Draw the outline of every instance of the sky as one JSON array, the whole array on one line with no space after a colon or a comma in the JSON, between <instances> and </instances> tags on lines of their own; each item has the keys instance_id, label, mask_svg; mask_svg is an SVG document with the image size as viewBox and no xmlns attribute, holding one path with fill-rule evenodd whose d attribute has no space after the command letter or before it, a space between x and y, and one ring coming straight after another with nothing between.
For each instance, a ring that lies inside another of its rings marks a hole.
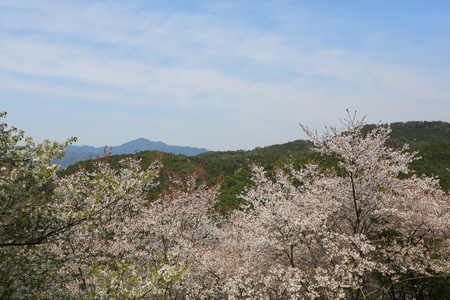
<instances>
[{"instance_id":1,"label":"sky","mask_svg":"<svg viewBox=\"0 0 450 300\"><path fill-rule=\"evenodd\" d=\"M7 111L5 122L21 129L38 142L48 139L62 142L73 136L79 139L75 145L116 146L140 137L172 145L198 147L216 151L243 149L247 150L306 138L299 123L322 132L326 126L340 126L339 120L347 118L346 110L355 111L369 123L386 123L412 121L450 121L450 1L386 1L382 0L334 1L268 1L264 0L244 1L170 1L136 0L94 1L90 0L40 1L0 0L0 111Z\"/></svg>"}]
</instances>

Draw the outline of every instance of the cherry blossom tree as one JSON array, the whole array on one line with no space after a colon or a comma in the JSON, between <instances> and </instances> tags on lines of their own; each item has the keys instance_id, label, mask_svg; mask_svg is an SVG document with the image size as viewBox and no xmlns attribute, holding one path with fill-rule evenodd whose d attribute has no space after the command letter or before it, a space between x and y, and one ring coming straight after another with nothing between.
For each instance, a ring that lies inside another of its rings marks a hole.
<instances>
[{"instance_id":1,"label":"cherry blossom tree","mask_svg":"<svg viewBox=\"0 0 450 300\"><path fill-rule=\"evenodd\" d=\"M349 244L344 251L356 251L350 258L347 254L349 271L355 283L343 289L347 297L361 298L370 295L383 295L411 280L411 276L449 276L450 271L448 262L450 223L450 206L449 199L439 187L437 179L420 176L415 174L405 179L400 174L410 174L409 165L416 158L414 153L407 152L407 144L400 150L395 150L385 146L390 130L387 126L378 126L366 134L362 132L364 120L357 120L356 115L343 123L344 127L341 131L333 128L319 139L316 132L304 129L322 154L330 155L338 159L342 176L333 176L337 181L333 188L333 197L339 202L339 209L333 216L328 226L341 239L349 240ZM375 288L381 277L385 280L379 289Z\"/></svg>"},{"instance_id":2,"label":"cherry blossom tree","mask_svg":"<svg viewBox=\"0 0 450 300\"><path fill-rule=\"evenodd\" d=\"M24 132L1 122L0 129L1 138L0 207L0 297L21 299L47 295L51 298L67 294L84 273L81 267L77 269L76 277L64 271L74 267L73 256L67 255L75 251L81 251L84 246L76 242L82 240L83 235L86 240L93 241L99 234L105 236L105 240L92 243L92 249L83 248L94 253L101 247L100 242L108 242L109 237L106 231L102 231L103 227L117 225L113 221L115 217L124 220L136 214L133 210L138 204L146 202L144 198L149 188L151 188L157 171L155 166L146 170L141 170L138 161L131 159L124 160L122 169L114 170L104 161L98 160L92 171L82 170L68 177L60 178L55 174L59 167L51 161L62 156L67 145L76 139L71 139L62 144L48 141L38 144L34 143L33 138L24 138ZM70 252L73 245L79 248ZM2 113L0 117L5 117L6 113ZM86 261L88 265L93 261Z\"/></svg>"},{"instance_id":3,"label":"cherry blossom tree","mask_svg":"<svg viewBox=\"0 0 450 300\"><path fill-rule=\"evenodd\" d=\"M119 173L103 161L96 162L92 172L82 169L70 176L61 178L58 183L56 193L62 193L74 201L84 203L93 207L103 207L100 214L63 235L51 246L44 249L56 257L55 261L59 267L54 267L46 294L53 298L58 297L108 299L133 299L137 298L160 299L169 299L184 297L190 293L188 287L191 271L201 258L201 250L212 238L211 232L214 224L210 216L218 191L218 186L207 187L203 182L199 184L195 173L183 180L172 177L172 188L154 200L148 199L141 192L145 182L152 185L151 181L134 177L140 165L138 161L126 159Z\"/></svg>"},{"instance_id":4,"label":"cherry blossom tree","mask_svg":"<svg viewBox=\"0 0 450 300\"><path fill-rule=\"evenodd\" d=\"M366 134L362 133L364 121L352 117L343 122L344 127L340 130L333 128L320 137L316 133L303 126L320 153L334 157L339 162L334 170L324 170L312 163L299 170L287 165L288 172L278 170L273 178L269 178L262 167L253 166L253 186L243 197L247 205L233 214L229 222L224 225L221 240L220 255L213 256L217 264L209 266L209 281L217 287L215 295L250 299L299 298L358 299L381 298L391 296L411 283L418 284L417 278L448 277L450 273L449 258L450 209L449 198L440 190L437 180L411 174L408 166L415 158L416 153L407 152L407 146L400 150L391 149L384 144L391 130L384 126L378 126ZM416 292L427 293L417 285ZM412 291L406 298L415 296ZM406 179L402 174L411 175Z\"/></svg>"},{"instance_id":5,"label":"cherry blossom tree","mask_svg":"<svg viewBox=\"0 0 450 300\"><path fill-rule=\"evenodd\" d=\"M197 266L203 259L203 255L210 246L214 244L216 237L216 225L218 216L214 212L214 204L216 203L221 182L209 186L204 182L198 184L198 173L194 173L183 179L172 176L172 188L149 206L144 222L150 229L151 237L147 243L147 250L152 256L156 263L156 269L158 269L158 276L154 277L154 294L171 299L183 296L198 297L203 292L197 288L198 280L201 280L201 274L198 274Z\"/></svg>"}]
</instances>

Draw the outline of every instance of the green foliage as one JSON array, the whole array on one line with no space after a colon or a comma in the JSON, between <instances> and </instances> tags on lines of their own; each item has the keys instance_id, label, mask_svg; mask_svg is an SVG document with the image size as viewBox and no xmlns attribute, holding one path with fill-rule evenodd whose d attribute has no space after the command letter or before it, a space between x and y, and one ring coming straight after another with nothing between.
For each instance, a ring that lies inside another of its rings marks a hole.
<instances>
[{"instance_id":1,"label":"green foliage","mask_svg":"<svg viewBox=\"0 0 450 300\"><path fill-rule=\"evenodd\" d=\"M310 148L312 145L310 141L301 140L292 141L292 142L264 147L258 147L252 150L220 151L215 152L211 151L200 154L194 157L201 160L226 159L236 157L256 158L259 157L271 157L273 161L273 159L280 159L284 160L288 158L293 158L303 156L310 152Z\"/></svg>"},{"instance_id":2,"label":"green foliage","mask_svg":"<svg viewBox=\"0 0 450 300\"><path fill-rule=\"evenodd\" d=\"M36 263L39 259L38 254L36 260L30 259L35 253L35 245L46 243L59 233L73 226L74 224L60 219L60 215L52 208L55 202L53 198L54 192L53 181L57 166L51 166L51 161L62 156L66 147L77 139L73 138L64 143L53 142L46 140L39 144L34 142L31 137L26 137L23 131L1 121L0 126L0 298L4 299L15 298L24 298L34 287L42 285L45 271L45 264ZM6 118L6 112L0 112L0 119Z\"/></svg>"},{"instance_id":3,"label":"green foliage","mask_svg":"<svg viewBox=\"0 0 450 300\"><path fill-rule=\"evenodd\" d=\"M446 142L450 142L450 123L439 121L411 121L407 122L397 122L389 124L392 131L387 142L388 145L395 148L400 148L406 143L410 145L410 147L415 148ZM363 133L366 133L375 128L376 124L369 124L364 126Z\"/></svg>"},{"instance_id":4,"label":"green foliage","mask_svg":"<svg viewBox=\"0 0 450 300\"><path fill-rule=\"evenodd\" d=\"M440 185L444 191L449 191L450 187L450 142L441 143L418 148L420 159L415 161L411 164L411 168L419 175L424 174L428 176L438 176L440 180Z\"/></svg>"},{"instance_id":5,"label":"green foliage","mask_svg":"<svg viewBox=\"0 0 450 300\"><path fill-rule=\"evenodd\" d=\"M390 124L392 131L388 140L388 144L396 147L400 147L407 143L409 144L411 148L418 148L430 145L446 142L450 142L450 123L438 121L434 121L430 122L426 121L412 121L408 122L398 122Z\"/></svg>"}]
</instances>

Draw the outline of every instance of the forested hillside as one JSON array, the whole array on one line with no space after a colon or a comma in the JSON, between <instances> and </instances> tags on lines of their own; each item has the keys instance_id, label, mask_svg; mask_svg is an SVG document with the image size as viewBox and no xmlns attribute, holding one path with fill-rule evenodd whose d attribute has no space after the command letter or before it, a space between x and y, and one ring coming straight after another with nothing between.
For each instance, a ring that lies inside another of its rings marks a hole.
<instances>
[{"instance_id":1,"label":"forested hillside","mask_svg":"<svg viewBox=\"0 0 450 300\"><path fill-rule=\"evenodd\" d=\"M217 208L224 213L241 205L241 200L237 197L244 191L244 187L251 184L251 164L260 164L269 171L282 166L287 163L291 163L298 168L310 162L314 161L325 166L332 166L336 163L332 159L321 156L312 150L313 144L307 140L297 140L288 143L263 147L258 147L252 150L220 151L213 151L205 152L195 156L188 157L184 155L178 155L153 151L143 151L131 156L142 159L142 167L146 167L156 159L160 158L164 168L160 178L161 184L157 191L162 192L169 182L169 174L187 175L197 170L201 170L202 176L210 182L222 180L220 200ZM406 143L410 144L410 151L419 151L420 159L413 162L410 168L420 174L424 174L428 176L439 176L442 189L448 191L450 184L450 172L446 171L450 168L450 123L442 122L418 122L392 123L390 126L392 131L386 145L401 148ZM110 158L114 166L127 155L115 155ZM60 174L69 174L78 167L71 166ZM376 126L370 124L364 126L362 132L367 132ZM84 162L89 166L92 162Z\"/></svg>"},{"instance_id":2,"label":"forested hillside","mask_svg":"<svg viewBox=\"0 0 450 300\"><path fill-rule=\"evenodd\" d=\"M439 121L412 121L408 122L400 122L389 124L392 129L388 142L393 142L396 146L400 146L407 142L412 148L423 147L429 145L441 143L450 142L450 123Z\"/></svg>"}]
</instances>

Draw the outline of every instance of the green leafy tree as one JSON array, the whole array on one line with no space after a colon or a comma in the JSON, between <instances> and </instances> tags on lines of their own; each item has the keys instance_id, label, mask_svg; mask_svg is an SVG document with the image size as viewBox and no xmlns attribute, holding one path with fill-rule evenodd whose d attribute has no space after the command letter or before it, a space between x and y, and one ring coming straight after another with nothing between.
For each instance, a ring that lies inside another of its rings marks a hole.
<instances>
[{"instance_id":1,"label":"green leafy tree","mask_svg":"<svg viewBox=\"0 0 450 300\"><path fill-rule=\"evenodd\" d=\"M53 202L52 196L54 188L53 183L58 166L50 164L52 160L63 156L65 147L77 139L72 138L63 143L52 142L47 140L39 144L35 143L32 138L25 136L23 131L1 121L0 126L0 298L17 297L26 294L31 278L26 274L32 270L38 273L42 271L37 265L32 264L31 260L25 258L25 253L30 250L31 246L44 243L57 234L77 224L81 220L74 220L62 221L52 208ZM0 112L0 118L6 118L6 112Z\"/></svg>"}]
</instances>

